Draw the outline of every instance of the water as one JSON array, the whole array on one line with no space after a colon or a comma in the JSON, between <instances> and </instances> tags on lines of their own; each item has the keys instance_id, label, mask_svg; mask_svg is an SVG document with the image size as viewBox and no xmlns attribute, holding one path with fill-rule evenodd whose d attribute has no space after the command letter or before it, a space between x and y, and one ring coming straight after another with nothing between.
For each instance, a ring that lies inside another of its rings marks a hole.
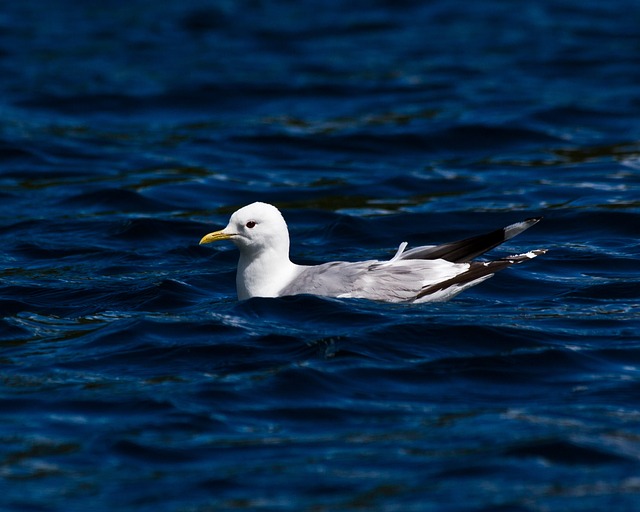
<instances>
[{"instance_id":1,"label":"water","mask_svg":"<svg viewBox=\"0 0 640 512\"><path fill-rule=\"evenodd\" d=\"M0 509L10 511L410 510L425 511L564 511L637 510L640 502L640 280L638 231L640 224L640 7L636 1L484 2L203 2L55 2L9 2L0 13L0 283L1 339ZM256 199L279 205L289 222L295 262L391 257L401 240L414 245L460 239L538 214L544 221L491 254L498 256L540 247L548 254L502 273L448 303L404 306L306 296L236 302L234 277L237 254L232 245L197 246L201 235L224 226L231 211Z\"/></svg>"}]
</instances>

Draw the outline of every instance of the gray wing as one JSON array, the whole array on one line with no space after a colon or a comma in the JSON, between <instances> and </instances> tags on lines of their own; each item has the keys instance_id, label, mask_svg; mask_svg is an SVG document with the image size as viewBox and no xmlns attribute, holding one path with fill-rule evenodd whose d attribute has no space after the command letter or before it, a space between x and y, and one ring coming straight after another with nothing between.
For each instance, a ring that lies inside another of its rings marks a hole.
<instances>
[{"instance_id":1,"label":"gray wing","mask_svg":"<svg viewBox=\"0 0 640 512\"><path fill-rule=\"evenodd\" d=\"M280 291L280 295L310 294L343 298L363 298L382 301L403 302L415 300L424 288L451 279L468 269L469 264L456 264L442 260L422 260L400 261L396 258L386 262L374 260L362 262L333 262L315 266L303 267L298 276Z\"/></svg>"},{"instance_id":2,"label":"gray wing","mask_svg":"<svg viewBox=\"0 0 640 512\"><path fill-rule=\"evenodd\" d=\"M396 254L391 260L382 262L377 260L361 262L333 262L315 266L301 267L298 276L280 291L279 295L311 294L324 296L348 298L364 298L383 301L404 302L446 300L492 276L496 272L515 264L521 263L546 252L545 250L537 250L489 262L470 262L474 258L510 239L539 222L539 217L525 220L485 234L437 246L424 246L405 251L406 243L401 244Z\"/></svg>"},{"instance_id":3,"label":"gray wing","mask_svg":"<svg viewBox=\"0 0 640 512\"><path fill-rule=\"evenodd\" d=\"M374 261L366 261L364 262L333 262L312 266L300 266L301 270L297 277L281 290L279 294L283 295L310 294L335 297L348 293L353 288L354 284Z\"/></svg>"}]
</instances>

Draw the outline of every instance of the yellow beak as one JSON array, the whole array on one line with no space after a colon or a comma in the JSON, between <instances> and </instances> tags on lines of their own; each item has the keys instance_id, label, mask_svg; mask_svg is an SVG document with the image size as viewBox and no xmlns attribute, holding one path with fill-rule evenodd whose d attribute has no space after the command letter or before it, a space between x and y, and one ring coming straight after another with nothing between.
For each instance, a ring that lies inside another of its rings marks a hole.
<instances>
[{"instance_id":1,"label":"yellow beak","mask_svg":"<svg viewBox=\"0 0 640 512\"><path fill-rule=\"evenodd\" d=\"M232 235L226 233L222 230L219 230L206 235L200 240L199 244L201 245L211 243L216 241L225 240L231 239Z\"/></svg>"}]
</instances>

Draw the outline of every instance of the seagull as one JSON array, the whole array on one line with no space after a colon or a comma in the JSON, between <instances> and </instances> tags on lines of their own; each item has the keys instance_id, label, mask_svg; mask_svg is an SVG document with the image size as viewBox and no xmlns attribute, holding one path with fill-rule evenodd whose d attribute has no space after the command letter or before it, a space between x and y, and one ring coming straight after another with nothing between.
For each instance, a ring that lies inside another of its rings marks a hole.
<instances>
[{"instance_id":1,"label":"seagull","mask_svg":"<svg viewBox=\"0 0 640 512\"><path fill-rule=\"evenodd\" d=\"M407 243L403 242L389 261L372 260L355 262L337 261L316 265L299 265L291 262L289 255L290 241L287 225L281 213L274 205L256 201L234 212L225 228L205 235L200 241L200 245L228 239L237 246L240 252L236 278L237 296L240 301L256 297L277 297L304 294L338 298L355 298L397 303L413 303L445 301L489 278L502 269L524 262L545 253L547 249L539 249L490 261L476 261L472 260L524 231L539 222L542 217L531 218L485 234L446 244L421 246L406 251Z\"/></svg>"}]
</instances>

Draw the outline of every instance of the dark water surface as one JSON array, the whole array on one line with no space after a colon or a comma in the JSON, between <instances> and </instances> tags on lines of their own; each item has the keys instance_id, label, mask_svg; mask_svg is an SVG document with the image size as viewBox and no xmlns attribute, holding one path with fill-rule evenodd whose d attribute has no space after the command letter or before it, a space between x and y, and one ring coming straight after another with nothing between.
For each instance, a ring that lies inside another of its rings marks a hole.
<instances>
[{"instance_id":1,"label":"dark water surface","mask_svg":"<svg viewBox=\"0 0 640 512\"><path fill-rule=\"evenodd\" d=\"M158 1L43 2L6 2L0 12L0 363L0 509L10 511L160 511L203 512L223 510L348 511L630 511L640 509L640 6L637 1L355 1ZM279 205L290 223L293 260L304 263L391 256L401 241L417 244L451 241L541 214L545 221L491 253L499 256L541 247L547 254L497 276L448 303L406 306L302 296L237 302L234 279L237 251L229 244L199 247L200 236L225 225L231 211L256 199Z\"/></svg>"}]
</instances>

